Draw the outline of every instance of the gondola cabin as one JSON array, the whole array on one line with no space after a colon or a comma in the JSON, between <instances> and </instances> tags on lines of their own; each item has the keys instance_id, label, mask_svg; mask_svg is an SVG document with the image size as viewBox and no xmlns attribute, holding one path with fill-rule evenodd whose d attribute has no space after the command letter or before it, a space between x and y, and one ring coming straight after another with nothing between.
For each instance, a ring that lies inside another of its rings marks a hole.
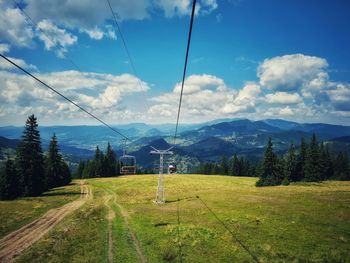
<instances>
[{"instance_id":1,"label":"gondola cabin","mask_svg":"<svg viewBox=\"0 0 350 263\"><path fill-rule=\"evenodd\" d=\"M176 165L174 164L170 164L168 167L168 174L172 174L176 173L177 169L176 170Z\"/></svg>"},{"instance_id":2,"label":"gondola cabin","mask_svg":"<svg viewBox=\"0 0 350 263\"><path fill-rule=\"evenodd\" d=\"M128 155L124 155L119 158L120 168L120 174L126 175L129 174L136 174L136 170L137 168L136 163L136 159L134 156Z\"/></svg>"}]
</instances>

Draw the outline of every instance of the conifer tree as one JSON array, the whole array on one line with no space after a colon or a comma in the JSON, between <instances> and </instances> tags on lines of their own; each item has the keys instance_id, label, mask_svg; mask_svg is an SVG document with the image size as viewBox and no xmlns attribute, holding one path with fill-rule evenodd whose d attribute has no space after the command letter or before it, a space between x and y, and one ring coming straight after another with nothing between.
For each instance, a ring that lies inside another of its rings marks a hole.
<instances>
[{"instance_id":1,"label":"conifer tree","mask_svg":"<svg viewBox=\"0 0 350 263\"><path fill-rule=\"evenodd\" d=\"M326 180L333 177L334 174L333 165L332 159L329 152L328 148L324 147L323 143L321 143L320 146L319 150L320 158L320 166L321 176L321 180Z\"/></svg>"},{"instance_id":2,"label":"conifer tree","mask_svg":"<svg viewBox=\"0 0 350 263\"><path fill-rule=\"evenodd\" d=\"M339 152L334 162L334 178L332 179L341 180L350 180L350 173L349 160L347 154L342 152Z\"/></svg>"},{"instance_id":3,"label":"conifer tree","mask_svg":"<svg viewBox=\"0 0 350 263\"><path fill-rule=\"evenodd\" d=\"M105 174L105 176L111 177L109 176L115 176L118 174L117 171L118 167L117 162L116 155L111 146L109 142L108 143L104 160Z\"/></svg>"},{"instance_id":4,"label":"conifer tree","mask_svg":"<svg viewBox=\"0 0 350 263\"><path fill-rule=\"evenodd\" d=\"M293 143L291 143L288 152L286 156L284 170L284 175L285 179L283 179L287 182L293 181L297 181L297 158L295 152L295 148Z\"/></svg>"},{"instance_id":5,"label":"conifer tree","mask_svg":"<svg viewBox=\"0 0 350 263\"><path fill-rule=\"evenodd\" d=\"M22 183L23 193L24 196L35 196L39 195L47 189L46 184L44 168L44 161L43 154L41 146L40 135L38 128L37 120L35 116L31 115L27 119L25 128L22 136L22 140L18 148L16 160L17 165L19 174L22 179Z\"/></svg>"},{"instance_id":6,"label":"conifer tree","mask_svg":"<svg viewBox=\"0 0 350 263\"><path fill-rule=\"evenodd\" d=\"M103 176L102 172L103 154L99 149L98 145L96 148L94 160L94 166L95 164L94 171L94 176L92 177L99 177Z\"/></svg>"},{"instance_id":7,"label":"conifer tree","mask_svg":"<svg viewBox=\"0 0 350 263\"><path fill-rule=\"evenodd\" d=\"M231 175L235 176L239 176L240 170L239 164L239 160L236 154L235 153L232 159L232 162Z\"/></svg>"},{"instance_id":8,"label":"conifer tree","mask_svg":"<svg viewBox=\"0 0 350 263\"><path fill-rule=\"evenodd\" d=\"M81 160L79 163L78 167L74 175L75 178L79 179L83 178L83 173L85 166L85 161Z\"/></svg>"},{"instance_id":9,"label":"conifer tree","mask_svg":"<svg viewBox=\"0 0 350 263\"><path fill-rule=\"evenodd\" d=\"M221 158L220 165L219 173L223 175L227 175L228 173L228 161L226 156L224 154Z\"/></svg>"},{"instance_id":10,"label":"conifer tree","mask_svg":"<svg viewBox=\"0 0 350 263\"><path fill-rule=\"evenodd\" d=\"M305 168L307 153L307 149L308 147L303 137L301 139L300 150L299 154L297 158L297 168L295 181L300 181L304 179L305 177Z\"/></svg>"},{"instance_id":11,"label":"conifer tree","mask_svg":"<svg viewBox=\"0 0 350 263\"><path fill-rule=\"evenodd\" d=\"M320 163L320 159L319 148L315 134L313 134L311 141L308 148L305 165L305 176L304 180L310 182L318 182L322 180Z\"/></svg>"},{"instance_id":12,"label":"conifer tree","mask_svg":"<svg viewBox=\"0 0 350 263\"><path fill-rule=\"evenodd\" d=\"M8 158L8 159L5 164L5 168L3 172L1 173L0 178L0 199L5 200L14 199L21 195L20 181L14 162Z\"/></svg>"},{"instance_id":13,"label":"conifer tree","mask_svg":"<svg viewBox=\"0 0 350 263\"><path fill-rule=\"evenodd\" d=\"M54 134L50 142L49 146L48 153L45 159L45 167L48 186L50 188L51 188L68 184L71 180L70 172L67 165L64 161L60 153L59 152L58 144L56 135Z\"/></svg>"},{"instance_id":14,"label":"conifer tree","mask_svg":"<svg viewBox=\"0 0 350 263\"><path fill-rule=\"evenodd\" d=\"M259 186L277 185L281 184L282 180L282 177L280 173L279 175L279 166L278 159L274 152L273 151L273 147L271 138L269 138L265 152L263 161L262 163L261 172L259 176L260 178L256 185Z\"/></svg>"}]
</instances>

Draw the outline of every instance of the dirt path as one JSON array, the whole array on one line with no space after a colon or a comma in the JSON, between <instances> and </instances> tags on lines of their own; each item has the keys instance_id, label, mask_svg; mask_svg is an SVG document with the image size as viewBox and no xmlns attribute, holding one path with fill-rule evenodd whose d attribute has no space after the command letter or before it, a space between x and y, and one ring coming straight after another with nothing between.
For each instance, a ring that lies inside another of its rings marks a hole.
<instances>
[{"instance_id":1,"label":"dirt path","mask_svg":"<svg viewBox=\"0 0 350 263\"><path fill-rule=\"evenodd\" d=\"M114 199L114 203L115 201L115 195L113 196L110 195L106 197L105 204L108 208L109 209L107 217L108 221L108 261L109 263L113 263L113 237L112 233L113 233L112 229L113 221L114 220L116 215L115 214L114 210L112 208L109 203L112 198Z\"/></svg>"},{"instance_id":2,"label":"dirt path","mask_svg":"<svg viewBox=\"0 0 350 263\"><path fill-rule=\"evenodd\" d=\"M111 208L109 204L109 200L112 199L114 204L120 209L121 214L129 232L136 251L136 252L141 263L147 263L147 261L145 257L142 252L140 243L136 235L132 230L129 223L129 219L130 217L126 210L118 203L117 202L117 198L116 194L112 191L108 189L104 189L107 190L111 195L113 195L108 197L106 205L110 208L109 216L111 212ZM110 240L110 238L112 239L112 234L110 234L112 230L110 227L108 230L109 236L109 253L111 250L111 254L110 253L108 254L110 263L113 262L112 245L112 240ZM115 215L114 210L113 212L113 216L114 216L112 220L114 219ZM112 221L109 222L112 224ZM111 259L110 258L111 255Z\"/></svg>"},{"instance_id":3,"label":"dirt path","mask_svg":"<svg viewBox=\"0 0 350 263\"><path fill-rule=\"evenodd\" d=\"M81 188L81 195L79 199L65 205L61 207L50 210L41 217L30 223L11 233L0 240L0 262L13 262L16 256L17 256L30 246L41 238L60 222L69 214L83 205L91 196L91 188L86 185L82 183L80 186Z\"/></svg>"},{"instance_id":4,"label":"dirt path","mask_svg":"<svg viewBox=\"0 0 350 263\"><path fill-rule=\"evenodd\" d=\"M141 263L147 263L147 261L142 252L140 243L134 232L131 230L129 222L129 215L125 209L119 204L115 201L115 203L119 208L123 217L125 223L128 229L135 247L136 251Z\"/></svg>"}]
</instances>

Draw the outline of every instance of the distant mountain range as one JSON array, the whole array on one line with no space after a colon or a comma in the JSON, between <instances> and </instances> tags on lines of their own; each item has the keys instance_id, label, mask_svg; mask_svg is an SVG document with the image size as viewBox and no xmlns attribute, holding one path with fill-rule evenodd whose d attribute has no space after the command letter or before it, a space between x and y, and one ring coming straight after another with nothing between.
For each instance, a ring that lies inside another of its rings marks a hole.
<instances>
[{"instance_id":1,"label":"distant mountain range","mask_svg":"<svg viewBox=\"0 0 350 263\"><path fill-rule=\"evenodd\" d=\"M195 124L181 125L176 147L174 148L175 154L172 159L177 162L182 163L187 167L203 161L218 160L222 155L231 156L235 153L253 160L261 158L267 141L270 136L273 140L274 148L277 153L284 153L292 142L298 147L302 136L308 141L315 132L318 139L325 142L332 151L347 151L350 155L350 126L335 125L320 123L310 123L304 124L278 119L270 119L255 121L246 119L218 120L202 124ZM97 144L103 151L109 141L120 156L123 147L121 137L103 126L52 126L48 127L40 127L44 150L54 132L57 136L61 150L68 159L75 163L81 158L91 158ZM150 145L161 149L170 148L173 142L174 124L151 125L140 123L133 124L114 126L117 130L134 140L133 144L128 143L127 148L129 154L135 155L140 165L144 167L153 167L158 157L149 155ZM15 148L22 134L23 128L19 127L8 126L0 128L0 149Z\"/></svg>"}]
</instances>

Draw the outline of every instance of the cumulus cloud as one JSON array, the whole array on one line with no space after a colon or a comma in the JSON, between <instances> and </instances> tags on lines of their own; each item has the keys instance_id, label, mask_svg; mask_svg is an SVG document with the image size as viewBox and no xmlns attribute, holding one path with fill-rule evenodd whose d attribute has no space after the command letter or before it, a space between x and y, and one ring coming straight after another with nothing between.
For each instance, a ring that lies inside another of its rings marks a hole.
<instances>
[{"instance_id":1,"label":"cumulus cloud","mask_svg":"<svg viewBox=\"0 0 350 263\"><path fill-rule=\"evenodd\" d=\"M0 53L3 53L4 54L10 51L10 45L6 44L4 44L0 43Z\"/></svg>"},{"instance_id":2,"label":"cumulus cloud","mask_svg":"<svg viewBox=\"0 0 350 263\"><path fill-rule=\"evenodd\" d=\"M271 104L296 104L302 102L302 99L299 94L295 93L279 92L277 92L273 94L267 94L266 97L266 102L270 103Z\"/></svg>"},{"instance_id":3,"label":"cumulus cloud","mask_svg":"<svg viewBox=\"0 0 350 263\"><path fill-rule=\"evenodd\" d=\"M25 13L29 15L30 19L27 18L16 5L10 1L0 1L0 39L14 46L31 48L35 46L35 39L39 39L44 42L46 50L54 50L59 57L64 57L68 47L77 43L77 36L73 35L71 31L75 30L81 33L86 33L91 39L100 40L106 37L116 40L116 33L110 23L113 18L108 5L97 0L69 1L54 0L50 1L42 0L23 0L23 6ZM149 19L157 11L164 12L165 16L170 18L176 16L189 15L191 8L191 0L140 0L136 1L120 0L111 0L111 4L116 14L118 20L140 20ZM216 0L200 0L197 4L197 12L203 15L207 15L217 9L218 5ZM37 25L36 29L32 28Z\"/></svg>"},{"instance_id":4,"label":"cumulus cloud","mask_svg":"<svg viewBox=\"0 0 350 263\"><path fill-rule=\"evenodd\" d=\"M223 80L215 76L204 74L202 75L192 75L190 76L186 79L183 91L184 94L189 94L197 92L204 88L225 88L225 84ZM180 94L181 90L181 86L182 82L176 84L173 90L174 93L176 93Z\"/></svg>"},{"instance_id":5,"label":"cumulus cloud","mask_svg":"<svg viewBox=\"0 0 350 263\"><path fill-rule=\"evenodd\" d=\"M284 108L277 108L267 110L264 115L269 114L276 114L276 116L281 116L294 113L300 115L312 112L313 116L322 116L338 115L345 116L345 112L350 111L350 87L349 83L336 82L331 80L327 70L328 66L328 62L323 58L312 56L308 56L301 54L293 54L266 59L259 65L258 70L259 83L265 89L277 91L273 94L266 94L265 101L276 106L285 104L290 105ZM300 105L304 105L301 111ZM307 104L302 103L307 100Z\"/></svg>"},{"instance_id":6,"label":"cumulus cloud","mask_svg":"<svg viewBox=\"0 0 350 263\"><path fill-rule=\"evenodd\" d=\"M136 93L146 92L149 88L148 84L129 74L117 75L104 74L87 72L82 74L75 71L69 71L65 72L55 72L47 74L36 74L36 76L84 107L91 110L98 115L110 115L112 110L120 105L122 100ZM13 110L12 114L24 114L22 111L26 108L35 109L35 112L42 113L47 115L56 116L56 114L67 114L73 117L80 116L77 109L51 91L42 86L27 76L8 71L0 71L0 85L2 88L0 92L0 101L2 105L6 105ZM123 116L118 113L113 118L120 118ZM140 80L143 86L138 85ZM129 111L128 116L132 115Z\"/></svg>"},{"instance_id":7,"label":"cumulus cloud","mask_svg":"<svg viewBox=\"0 0 350 263\"><path fill-rule=\"evenodd\" d=\"M330 90L327 91L330 101L333 105L336 111L350 111L350 84L337 84L334 89Z\"/></svg>"},{"instance_id":8,"label":"cumulus cloud","mask_svg":"<svg viewBox=\"0 0 350 263\"><path fill-rule=\"evenodd\" d=\"M50 50L56 48L56 52L59 57L64 57L64 53L67 52L67 47L72 45L76 43L78 39L78 38L65 30L58 27L48 20L41 20L37 25L38 30L39 28L38 34L39 38L44 42L45 48L45 49Z\"/></svg>"},{"instance_id":9,"label":"cumulus cloud","mask_svg":"<svg viewBox=\"0 0 350 263\"><path fill-rule=\"evenodd\" d=\"M259 100L259 95L261 91L259 85L254 83L247 83L242 89L238 91L228 87L222 79L212 75L205 74L201 75L192 75L187 78L185 82L181 114L183 120L193 122L213 119L225 116L231 116L237 113L242 113L253 112ZM171 118L175 118L177 111L177 107L180 93L180 83L176 83L174 87L173 92L165 94L149 99L157 104L151 106L148 111L148 115L152 118L164 117L164 120Z\"/></svg>"},{"instance_id":10,"label":"cumulus cloud","mask_svg":"<svg viewBox=\"0 0 350 263\"><path fill-rule=\"evenodd\" d=\"M8 59L9 59L15 63L23 68L37 71L37 67L36 66L31 64L27 64L24 60L11 57L8 57ZM6 69L4 70L14 69L15 67L7 61L6 61L2 59L0 61L0 69Z\"/></svg>"},{"instance_id":11,"label":"cumulus cloud","mask_svg":"<svg viewBox=\"0 0 350 263\"><path fill-rule=\"evenodd\" d=\"M322 58L313 56L308 56L301 54L288 55L280 56L264 60L262 64L258 68L258 76L260 80L260 84L264 87L284 91L298 90L309 83L316 82L320 78L325 78L325 68L329 67L326 60Z\"/></svg>"},{"instance_id":12,"label":"cumulus cloud","mask_svg":"<svg viewBox=\"0 0 350 263\"><path fill-rule=\"evenodd\" d=\"M114 30L112 26L110 25L106 25L104 30L96 26L94 28L90 29L84 29L80 31L83 32L87 34L90 38L95 40L99 40L103 39L103 37L111 38L112 39L116 39L116 35Z\"/></svg>"},{"instance_id":13,"label":"cumulus cloud","mask_svg":"<svg viewBox=\"0 0 350 263\"><path fill-rule=\"evenodd\" d=\"M245 85L241 90L240 90L231 103L229 102L224 106L223 111L223 112L228 113L249 112L254 111L254 109L258 101L259 96L261 92L260 86L257 84L253 83Z\"/></svg>"},{"instance_id":14,"label":"cumulus cloud","mask_svg":"<svg viewBox=\"0 0 350 263\"><path fill-rule=\"evenodd\" d=\"M33 41L34 33L28 22L25 17L20 11L19 9L9 6L7 1L0 1L0 10L1 8L0 17L0 39L12 45L20 47L31 47L34 45Z\"/></svg>"}]
</instances>

